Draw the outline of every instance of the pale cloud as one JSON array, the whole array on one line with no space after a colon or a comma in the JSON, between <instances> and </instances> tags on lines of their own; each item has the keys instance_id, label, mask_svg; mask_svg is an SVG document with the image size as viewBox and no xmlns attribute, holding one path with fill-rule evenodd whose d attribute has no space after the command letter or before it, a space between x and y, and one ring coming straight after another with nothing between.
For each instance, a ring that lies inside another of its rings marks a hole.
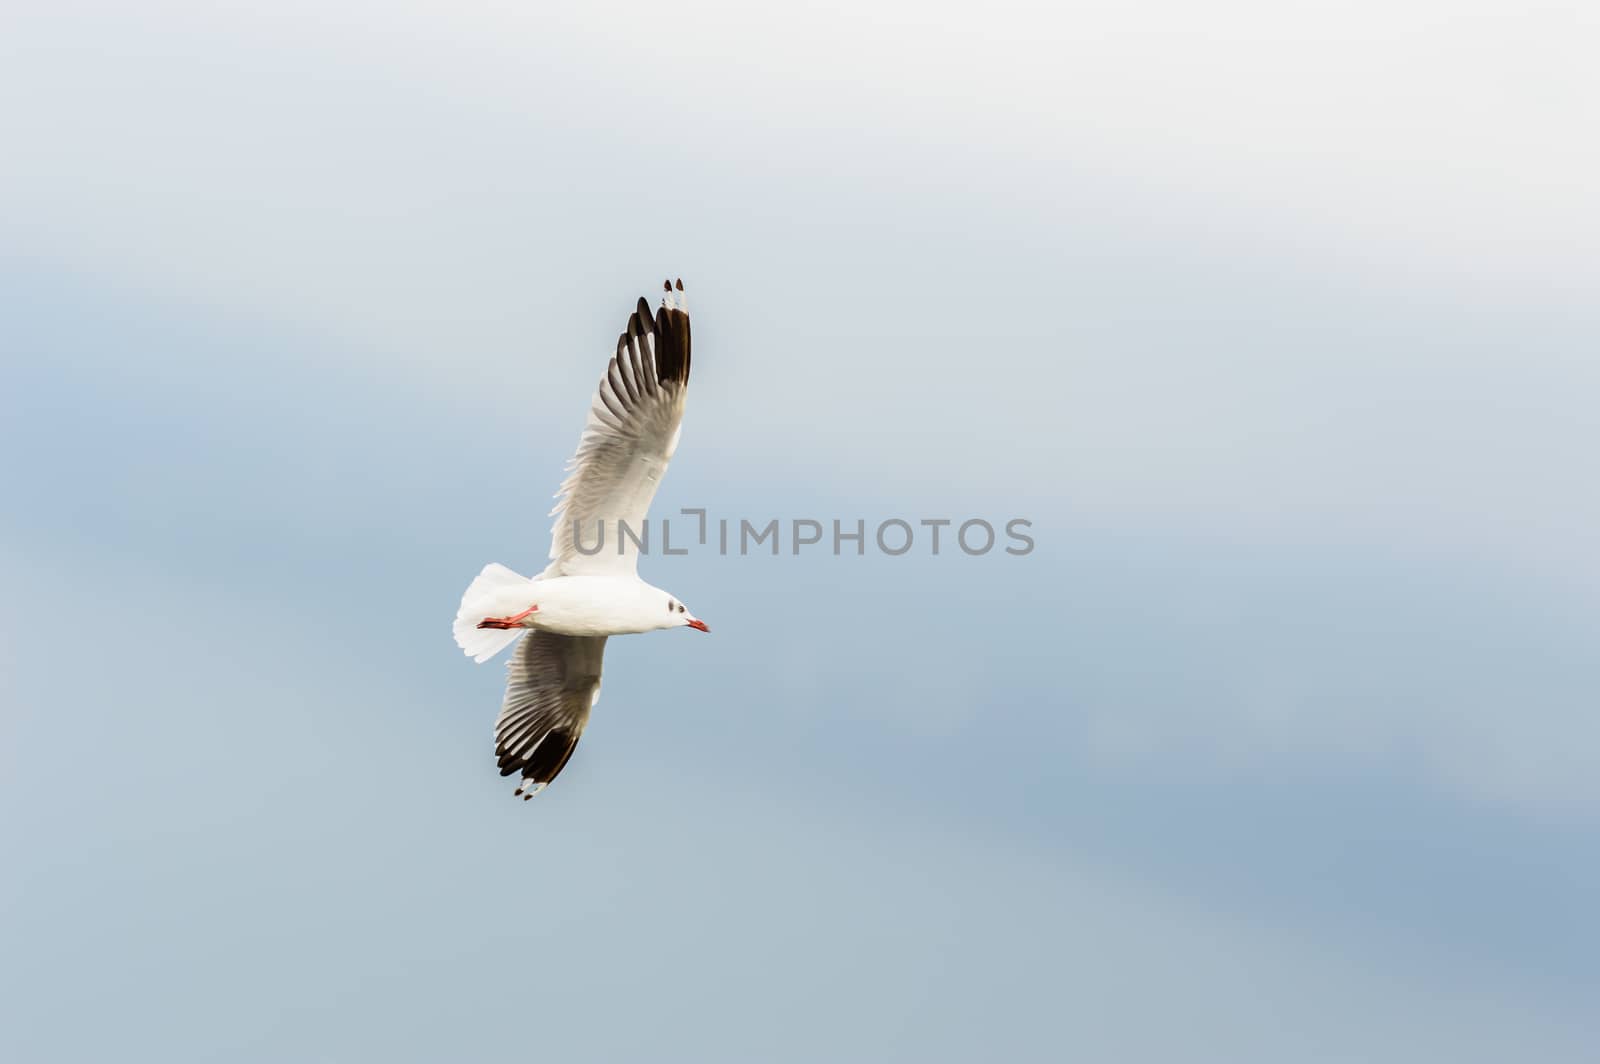
<instances>
[{"instance_id":1,"label":"pale cloud","mask_svg":"<svg viewBox=\"0 0 1600 1064\"><path fill-rule=\"evenodd\" d=\"M915 224L978 196L1003 230L1031 230L1044 246L1070 247L1087 215L1193 242L1299 249L1380 276L1466 290L1583 291L1575 272L1596 268L1600 221L1590 196L1600 157L1582 130L1598 76L1585 60L1597 36L1595 16L1561 4L1504 13L1500 4L1193 5L1159 2L1128 5L783 5L611 3L578 7L275 5L271 12L192 5L55 5L14 12L6 39L4 127L12 149L0 226L29 246L244 311L288 315L392 346L410 336L434 349L445 331L487 346L493 332L471 330L529 285L604 257L540 265L577 219L592 241L648 252L664 230L678 257L731 240L710 221L780 209L814 225L878 190L925 206ZM850 243L870 257L871 231ZM395 303L429 308L400 318Z\"/></svg>"},{"instance_id":2,"label":"pale cloud","mask_svg":"<svg viewBox=\"0 0 1600 1064\"><path fill-rule=\"evenodd\" d=\"M326 359L345 396L437 430L435 462L462 478L526 476L534 526L576 423L619 304L663 271L688 277L702 350L686 454L668 489L693 506L731 491L763 517L872 508L1022 512L1043 523L1041 565L1059 565L1092 537L1166 536L1156 553L1275 552L1295 560L1190 597L1182 582L1141 602L1140 625L1242 600L1264 580L1317 583L1332 566L1392 565L1365 585L1373 609L1415 606L1401 645L1415 648L1485 601L1456 602L1408 574L1449 570L1469 589L1516 584L1555 642L1591 624L1600 578L1589 535L1600 519L1587 461L1600 445L1591 410L1599 326L1583 292L1600 252L1591 192L1600 174L1588 125L1594 15L1558 6L1377 5L787 6L776 13L730 4L379 8L347 3L223 11L206 4L53 6L11 11L0 44L0 123L8 145L0 223L13 252L220 331L273 336L269 352L141 350L129 378L225 390L264 356L285 379L316 380ZM1593 682L1567 659L1554 675L1508 622L1502 668L1469 651L1383 661L1390 683L1356 683L1325 651L1376 653L1353 604L1330 627L1314 594L1272 603L1324 626L1270 653L1271 618L1237 624L1220 660L1194 667L1202 703L1113 677L1076 700L1086 740L1106 750L1268 758L1283 750L1380 758L1404 748L1439 786L1497 801L1590 805L1600 748L1582 713ZM323 436L343 464L308 472L317 505L337 510L338 473L381 462L382 444L336 439L345 411L259 397L265 463L295 450L271 434L285 422ZM911 685L929 708L909 726L945 734L973 715L984 669L963 663L951 679ZM483 437L524 440L543 466L484 454ZM1212 631L1205 616L1166 630L1168 655ZM1106 611L1120 591L1106 586L1087 605Z\"/></svg>"}]
</instances>

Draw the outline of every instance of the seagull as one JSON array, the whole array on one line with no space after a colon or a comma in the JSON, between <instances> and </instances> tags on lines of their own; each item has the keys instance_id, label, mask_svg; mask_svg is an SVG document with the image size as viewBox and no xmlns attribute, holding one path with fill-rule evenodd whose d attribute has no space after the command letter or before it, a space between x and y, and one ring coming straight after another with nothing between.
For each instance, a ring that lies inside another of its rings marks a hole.
<instances>
[{"instance_id":1,"label":"seagull","mask_svg":"<svg viewBox=\"0 0 1600 1064\"><path fill-rule=\"evenodd\" d=\"M514 794L529 799L555 779L572 755L599 695L604 650L609 636L676 628L710 631L676 596L641 580L636 573L640 540L648 508L678 444L690 367L690 322L680 280L665 283L661 306L653 316L643 297L629 318L589 408L586 424L556 497L549 566L536 577L527 578L496 562L485 566L464 593L453 626L454 639L465 654L481 664L527 633L508 665L508 682L495 730L495 749L501 776L522 775Z\"/></svg>"}]
</instances>

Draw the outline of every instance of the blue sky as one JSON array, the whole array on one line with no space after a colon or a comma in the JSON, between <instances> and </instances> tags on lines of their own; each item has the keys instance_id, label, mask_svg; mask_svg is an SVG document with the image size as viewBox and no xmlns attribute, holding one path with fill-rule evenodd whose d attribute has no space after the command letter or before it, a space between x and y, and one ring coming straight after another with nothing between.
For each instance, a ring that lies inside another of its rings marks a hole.
<instances>
[{"instance_id":1,"label":"blue sky","mask_svg":"<svg viewBox=\"0 0 1600 1064\"><path fill-rule=\"evenodd\" d=\"M0 36L0 403L5 489L0 505L0 829L14 870L0 881L0 1056L17 1060L432 1060L534 1052L574 1060L1432 1060L1575 1059L1594 1043L1600 791L1596 449L1600 157L1586 129L1595 17L1556 7L1175 5L785 7L596 5L579 12L284 4L265 15L176 3L131 12L89 4L15 9ZM493 772L489 736L503 670L466 662L447 634L459 593L486 560L537 570L547 548L546 511L603 360L630 304L668 273L686 278L696 327L695 383L681 450L657 503L739 518L1028 517L1038 545L1028 557L649 557L643 575L684 598L714 629L616 640L592 726L558 784L526 805Z\"/></svg>"}]
</instances>

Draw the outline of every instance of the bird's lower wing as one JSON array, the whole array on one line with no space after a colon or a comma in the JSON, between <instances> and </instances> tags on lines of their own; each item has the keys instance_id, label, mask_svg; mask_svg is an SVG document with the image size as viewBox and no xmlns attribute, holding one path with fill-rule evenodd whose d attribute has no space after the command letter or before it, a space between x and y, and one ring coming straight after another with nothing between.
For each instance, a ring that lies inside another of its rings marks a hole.
<instances>
[{"instance_id":1,"label":"bird's lower wing","mask_svg":"<svg viewBox=\"0 0 1600 1064\"><path fill-rule=\"evenodd\" d=\"M516 792L529 798L558 775L572 755L599 694L605 637L575 637L534 630L523 639L508 666L508 681L503 705L495 727L497 760L502 777L520 772L523 778Z\"/></svg>"}]
</instances>

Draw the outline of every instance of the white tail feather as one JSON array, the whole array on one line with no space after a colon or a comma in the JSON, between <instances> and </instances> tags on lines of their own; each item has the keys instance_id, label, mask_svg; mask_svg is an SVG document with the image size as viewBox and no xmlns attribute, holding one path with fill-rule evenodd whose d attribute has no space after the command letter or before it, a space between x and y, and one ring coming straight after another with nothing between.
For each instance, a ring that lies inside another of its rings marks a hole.
<instances>
[{"instance_id":1,"label":"white tail feather","mask_svg":"<svg viewBox=\"0 0 1600 1064\"><path fill-rule=\"evenodd\" d=\"M478 629L477 624L493 613L497 596L504 589L515 584L527 584L529 579L497 563L489 563L464 592L453 626L455 640L464 653L479 663L486 661L513 643L525 629Z\"/></svg>"}]
</instances>

